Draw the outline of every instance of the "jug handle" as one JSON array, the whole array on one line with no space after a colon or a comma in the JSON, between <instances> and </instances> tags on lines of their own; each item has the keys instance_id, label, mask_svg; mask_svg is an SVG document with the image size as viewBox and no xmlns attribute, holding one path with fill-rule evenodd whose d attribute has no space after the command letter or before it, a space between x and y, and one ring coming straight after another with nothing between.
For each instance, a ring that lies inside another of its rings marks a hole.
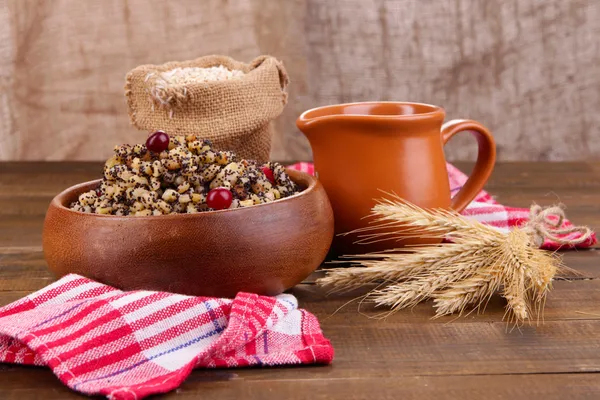
<instances>
[{"instance_id":1,"label":"jug handle","mask_svg":"<svg viewBox=\"0 0 600 400\"><path fill-rule=\"evenodd\" d=\"M461 189L452 199L451 208L460 213L477 195L482 189L491 174L495 163L496 155L496 148L494 139L491 133L481 124L472 120L451 120L444 124L441 133L444 146L455 134L464 131L471 131L477 140L478 146L478 154L476 163L472 173Z\"/></svg>"}]
</instances>

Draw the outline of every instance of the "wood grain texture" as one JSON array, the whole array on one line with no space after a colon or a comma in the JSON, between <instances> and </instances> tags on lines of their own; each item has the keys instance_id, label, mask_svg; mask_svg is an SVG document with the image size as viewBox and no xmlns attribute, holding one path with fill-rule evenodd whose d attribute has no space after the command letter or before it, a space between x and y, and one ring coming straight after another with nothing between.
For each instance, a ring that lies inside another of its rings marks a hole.
<instances>
[{"instance_id":1,"label":"wood grain texture","mask_svg":"<svg viewBox=\"0 0 600 400\"><path fill-rule=\"evenodd\" d=\"M509 330L503 320L505 302L497 295L491 300L484 314L473 314L457 319L451 316L432 320L433 310L430 304L421 304L413 309L399 312L385 320L370 319L379 311L364 306L358 314L356 302L346 304L361 293L333 296L314 285L315 274L291 291L298 299L301 306L317 316L325 333L335 346L336 358L331 366L310 366L294 368L261 368L194 371L181 387L161 398L262 399L300 398L323 399L457 399L474 400L484 398L527 400L597 399L600 394L600 253L597 248L586 251L564 252L565 263L582 274L556 282L547 300L543 323ZM53 196L67 186L95 178L100 174L99 163L0 163L0 307L52 283L41 249L41 228L47 206ZM488 185L488 189L506 204L526 207L533 201L548 205L559 197L569 206L568 215L576 223L586 223L596 229L600 229L600 163L500 163ZM0 399L54 399L83 398L64 387L48 369L0 364ZM468 170L472 164L458 164L464 170Z\"/></svg>"},{"instance_id":2,"label":"wood grain texture","mask_svg":"<svg viewBox=\"0 0 600 400\"><path fill-rule=\"evenodd\" d=\"M292 80L288 107L276 122L277 133L271 157L282 160L311 158L308 143L295 127L294 121L302 111L316 106L350 101L381 100L421 101L445 106L448 118L473 118L488 126L497 138L499 160L575 160L600 158L600 70L596 67L600 61L600 3L592 0L491 0L487 1L455 0L443 2L432 0L205 0L112 0L83 2L75 0L2 0L0 10L0 160L105 160L116 143L144 141L146 134L130 127L123 97L124 74L137 65L187 59L218 52L246 62L260 54L271 54L284 61ZM477 150L469 137L459 137L448 146L449 159L473 159Z\"/></svg>"},{"instance_id":3,"label":"wood grain texture","mask_svg":"<svg viewBox=\"0 0 600 400\"><path fill-rule=\"evenodd\" d=\"M396 376L352 378L334 376L332 367L305 367L301 371L310 376L300 379L295 368L286 371L281 369L260 371L255 370L211 371L196 371L175 392L162 396L151 397L157 399L186 400L204 398L231 400L245 399L258 400L282 398L289 399L309 398L315 400L356 400L375 399L379 400L416 399L453 399L476 400L487 398L501 399L554 400L569 398L596 400L600 394L600 388L597 382L598 374L591 374L493 375L467 376L458 378L454 376ZM18 367L8 367L3 370L0 364L0 374L10 374L13 378L0 388L0 395L3 400L37 399L41 394L45 400L54 400L86 398L70 392L68 388L61 386L50 370ZM295 372L296 377L289 377Z\"/></svg>"}]
</instances>

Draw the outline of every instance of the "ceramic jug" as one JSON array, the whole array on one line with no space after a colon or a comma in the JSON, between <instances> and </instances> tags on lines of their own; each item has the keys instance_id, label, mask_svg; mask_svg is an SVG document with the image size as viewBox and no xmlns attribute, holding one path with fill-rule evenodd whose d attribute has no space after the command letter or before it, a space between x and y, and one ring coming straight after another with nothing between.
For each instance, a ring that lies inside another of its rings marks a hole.
<instances>
[{"instance_id":1,"label":"ceramic jug","mask_svg":"<svg viewBox=\"0 0 600 400\"><path fill-rule=\"evenodd\" d=\"M363 102L320 107L306 111L297 120L297 126L309 140L313 153L315 172L325 189L333 207L336 235L332 248L332 255L358 254L389 249L423 242L415 238L380 242L369 244L357 244L358 235L340 235L367 226L370 219L365 219L378 199L386 197L384 192L392 193L421 207L463 210L482 188L492 171L495 161L495 142L490 132L480 123L470 120L455 120L444 123L445 111L440 107L426 104L402 102ZM472 173L465 185L451 198L443 146L453 136L462 131L471 131L476 138L478 145L478 158Z\"/></svg>"}]
</instances>

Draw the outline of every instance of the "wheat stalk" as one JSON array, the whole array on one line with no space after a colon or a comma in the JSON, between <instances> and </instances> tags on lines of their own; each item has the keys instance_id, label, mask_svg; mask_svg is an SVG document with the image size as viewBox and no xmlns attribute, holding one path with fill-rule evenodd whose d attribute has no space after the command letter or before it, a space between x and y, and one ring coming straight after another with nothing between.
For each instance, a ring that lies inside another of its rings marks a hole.
<instances>
[{"instance_id":1,"label":"wheat stalk","mask_svg":"<svg viewBox=\"0 0 600 400\"><path fill-rule=\"evenodd\" d=\"M391 198L378 200L367 218L370 219L370 225L366 227L349 232L345 235L354 235L359 238L356 243L366 244L384 240L398 240L413 237L428 239L445 238L480 238L484 236L490 238L496 238L503 234L490 226L480 224L475 220L461 217L458 213L452 210L437 209L433 210L425 210L413 204L403 200L395 194L388 194ZM399 229L394 232L394 228Z\"/></svg>"},{"instance_id":2,"label":"wheat stalk","mask_svg":"<svg viewBox=\"0 0 600 400\"><path fill-rule=\"evenodd\" d=\"M326 276L318 281L319 285L329 286L336 292L354 289L365 284L377 283L378 287L368 293L364 299L380 307L389 307L391 312L414 306L424 300L432 299L436 312L435 317L456 313L462 314L468 308L480 309L485 306L492 295L499 291L506 300L508 319L520 323L540 313L554 277L562 266L559 256L538 249L531 229L515 229L507 234L472 219L466 218L453 211L439 210L425 210L394 195L389 199L381 200L372 208L370 226L351 232L358 236L361 243L412 237L424 238L451 239L451 243L418 246L395 249L390 251L345 257L359 266L329 270Z\"/></svg>"},{"instance_id":3,"label":"wheat stalk","mask_svg":"<svg viewBox=\"0 0 600 400\"><path fill-rule=\"evenodd\" d=\"M371 255L372 259L357 259L353 261L361 266L355 267L340 268L329 270L326 276L320 279L320 284L332 286L334 291L345 291L357 288L365 284L377 282L382 283L393 283L420 276L437 276L453 272L467 274L472 268L465 261L471 259L476 260L481 258L482 249L473 246L471 242L465 243L456 243L451 246L444 247L436 246L423 246L419 248L411 248L411 252L399 250L399 253L376 253ZM484 250L489 254L490 250Z\"/></svg>"}]
</instances>

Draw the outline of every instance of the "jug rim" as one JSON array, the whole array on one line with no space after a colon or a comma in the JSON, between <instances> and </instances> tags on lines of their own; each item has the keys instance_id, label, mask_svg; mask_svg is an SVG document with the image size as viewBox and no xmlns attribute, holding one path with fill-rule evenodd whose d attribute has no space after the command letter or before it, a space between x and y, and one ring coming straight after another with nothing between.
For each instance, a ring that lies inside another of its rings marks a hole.
<instances>
[{"instance_id":1,"label":"jug rim","mask_svg":"<svg viewBox=\"0 0 600 400\"><path fill-rule=\"evenodd\" d=\"M395 120L423 120L438 117L445 118L445 110L441 107L425 103L397 101L365 101L363 102L354 102L334 104L312 108L303 112L298 118L298 121L307 122L323 118L328 118L333 117L340 118L364 118L386 120L392 119ZM423 112L401 113L378 114L360 113L349 113L341 112L322 114L318 113L330 109L339 109L340 111L345 108L349 108L355 106L368 106L371 105L397 105L399 109L405 107L416 107L428 110ZM316 114L313 117L309 114Z\"/></svg>"}]
</instances>

